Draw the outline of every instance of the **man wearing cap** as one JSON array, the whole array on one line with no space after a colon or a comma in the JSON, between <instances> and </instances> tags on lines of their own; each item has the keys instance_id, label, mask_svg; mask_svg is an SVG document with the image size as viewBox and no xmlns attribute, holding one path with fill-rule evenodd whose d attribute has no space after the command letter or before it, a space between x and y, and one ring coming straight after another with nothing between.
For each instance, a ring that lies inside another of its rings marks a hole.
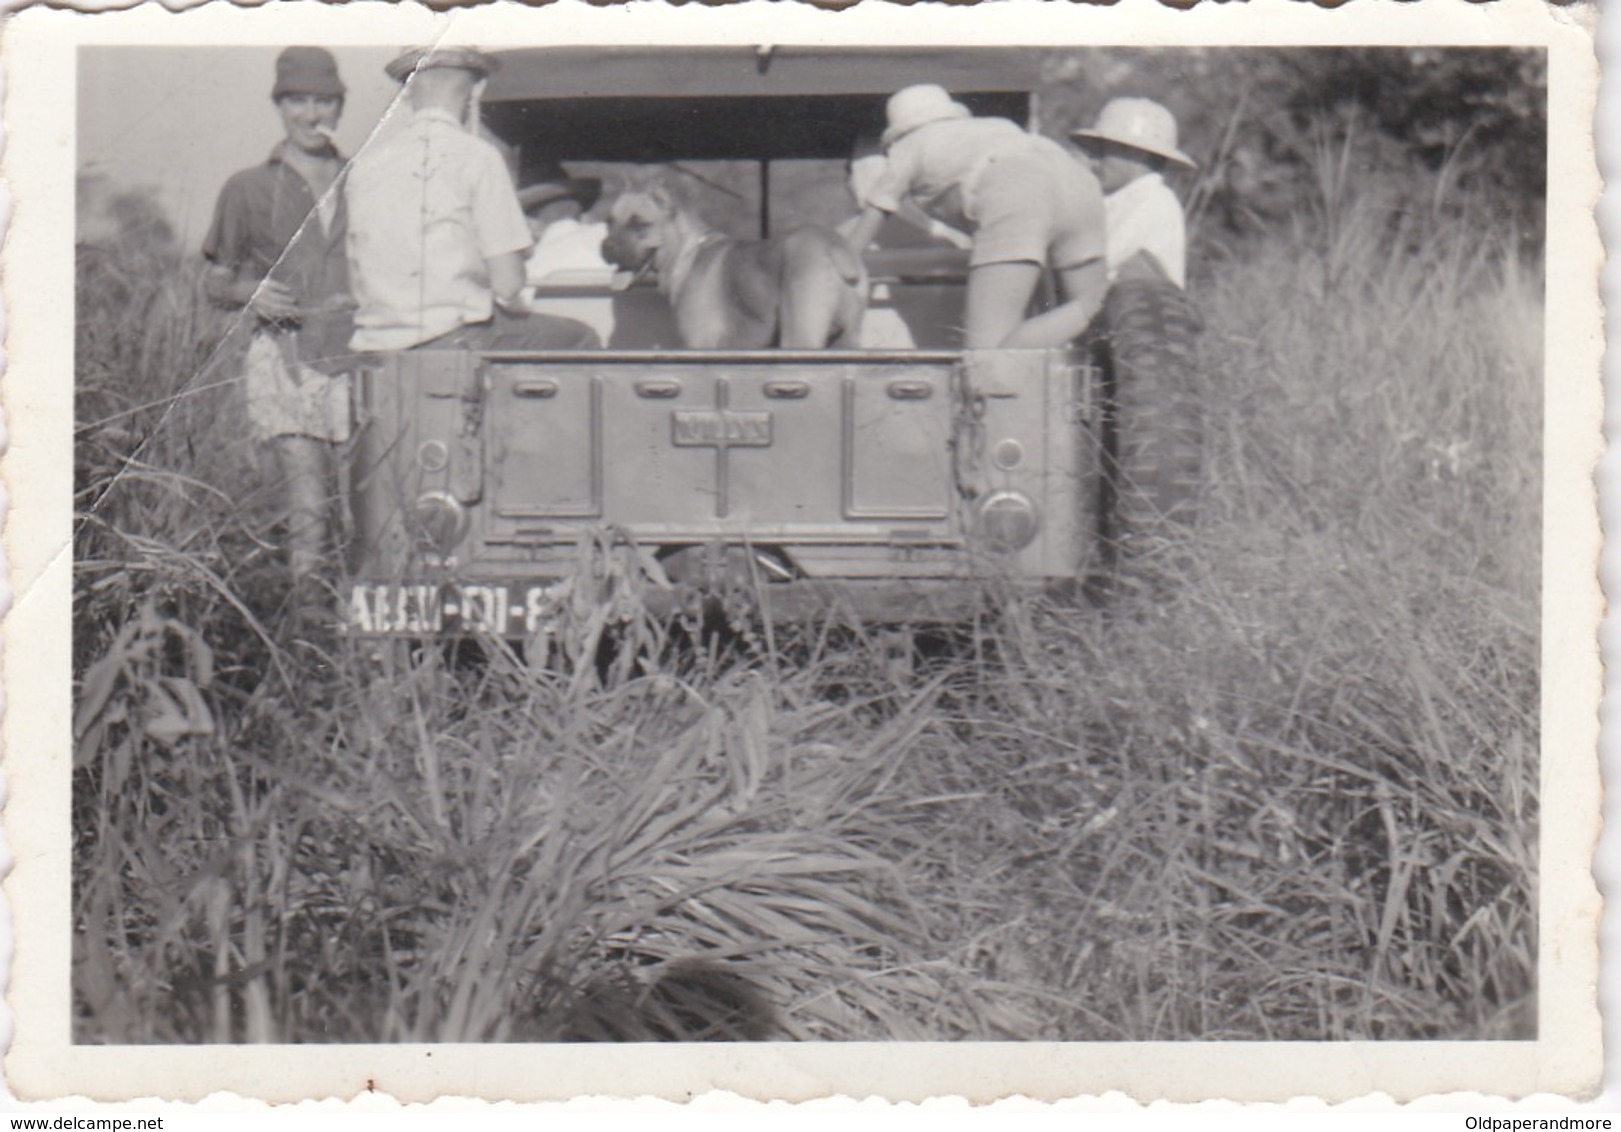
<instances>
[{"instance_id":1,"label":"man wearing cap","mask_svg":"<svg viewBox=\"0 0 1621 1132\"><path fill-rule=\"evenodd\" d=\"M571 178L557 162L546 162L537 169L529 184L519 190L518 197L535 243L526 265L526 277L531 284L539 284L548 278L571 272L612 272L612 267L601 255L601 245L608 232L605 223L582 220L601 196L602 181L594 177Z\"/></svg>"},{"instance_id":2,"label":"man wearing cap","mask_svg":"<svg viewBox=\"0 0 1621 1132\"><path fill-rule=\"evenodd\" d=\"M595 348L598 336L581 322L525 311L519 303L531 234L500 151L467 127L477 90L496 67L496 60L470 47L409 50L387 66L388 76L403 84L412 115L402 131L363 150L355 159L345 184L350 218L348 250L356 305L353 348L364 352L412 348L551 349Z\"/></svg>"},{"instance_id":3,"label":"man wearing cap","mask_svg":"<svg viewBox=\"0 0 1621 1132\"><path fill-rule=\"evenodd\" d=\"M350 436L350 401L346 379L333 371L333 359L345 353L352 327L345 245L345 212L338 183L344 160L330 140L342 110L345 90L332 55L319 47L294 46L277 56L272 97L285 133L264 164L234 174L222 189L202 250L209 263L204 279L205 292L217 305L250 311L256 320L243 372L249 419L255 435L272 446L287 492L289 565L295 582L295 605L300 613L312 613L309 590L325 548L331 493L328 487L332 445Z\"/></svg>"},{"instance_id":4,"label":"man wearing cap","mask_svg":"<svg viewBox=\"0 0 1621 1132\"><path fill-rule=\"evenodd\" d=\"M566 290L548 292L547 288L578 286L607 286L615 270L602 256L602 244L607 235L607 224L582 219L600 197L602 181L592 177L572 177L554 160L540 163L517 194L535 242L524 269L530 289L524 293L524 305L532 311L574 318L589 324L603 343L613 343L619 321L617 307L627 299L622 293L610 295Z\"/></svg>"},{"instance_id":5,"label":"man wearing cap","mask_svg":"<svg viewBox=\"0 0 1621 1132\"><path fill-rule=\"evenodd\" d=\"M1103 195L1096 179L1053 140L1028 133L1008 119L975 117L937 84L921 84L900 90L888 100L882 143L888 152L886 168L875 184L866 188L863 211L850 233L851 244L864 251L887 214L897 213L908 198L928 216L971 237L964 338L968 348L1056 346L1080 334L1101 305L1106 286ZM1065 303L1034 318L1025 318L1045 267L1056 270Z\"/></svg>"},{"instance_id":6,"label":"man wearing cap","mask_svg":"<svg viewBox=\"0 0 1621 1132\"><path fill-rule=\"evenodd\" d=\"M1192 169L1196 164L1177 148L1177 124L1167 108L1146 98L1117 98L1106 104L1093 129L1073 131L1070 136L1086 153L1105 193L1109 275L1113 279L1145 271L1185 288L1185 216L1180 202L1162 176L1171 163Z\"/></svg>"}]
</instances>

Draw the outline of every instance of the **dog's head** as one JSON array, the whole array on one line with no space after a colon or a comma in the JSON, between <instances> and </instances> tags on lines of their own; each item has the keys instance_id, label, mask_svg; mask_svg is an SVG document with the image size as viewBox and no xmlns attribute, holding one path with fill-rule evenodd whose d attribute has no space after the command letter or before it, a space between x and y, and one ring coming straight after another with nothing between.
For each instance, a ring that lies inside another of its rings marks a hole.
<instances>
[{"instance_id":1,"label":"dog's head","mask_svg":"<svg viewBox=\"0 0 1621 1132\"><path fill-rule=\"evenodd\" d=\"M665 186L657 184L630 187L615 199L608 215L608 233L603 242L602 255L608 262L626 271L639 272L648 266L664 242L666 226L678 209L675 199Z\"/></svg>"}]
</instances>

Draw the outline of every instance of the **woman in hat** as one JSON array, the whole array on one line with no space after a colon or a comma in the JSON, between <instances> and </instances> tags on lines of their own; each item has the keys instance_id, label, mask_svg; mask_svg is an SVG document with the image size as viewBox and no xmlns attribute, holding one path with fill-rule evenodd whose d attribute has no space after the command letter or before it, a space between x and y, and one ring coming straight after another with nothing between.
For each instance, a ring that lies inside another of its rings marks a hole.
<instances>
[{"instance_id":1,"label":"woman in hat","mask_svg":"<svg viewBox=\"0 0 1621 1132\"><path fill-rule=\"evenodd\" d=\"M1081 333L1100 306L1106 285L1103 193L1095 177L1052 140L1028 133L1006 118L976 118L940 86L923 84L903 89L889 99L883 140L888 166L877 182L864 187L863 210L850 234L853 245L864 251L887 215L898 212L908 199L931 218L971 236L964 342L968 348L1057 346ZM1056 270L1065 303L1033 319L1025 316L1046 268Z\"/></svg>"},{"instance_id":2,"label":"woman in hat","mask_svg":"<svg viewBox=\"0 0 1621 1132\"><path fill-rule=\"evenodd\" d=\"M1177 197L1162 176L1171 164L1194 169L1195 163L1177 147L1177 123L1168 109L1145 98L1117 98L1106 104L1093 128L1071 132L1070 136L1087 155L1105 193L1108 268L1110 279L1146 272L1185 288L1185 215Z\"/></svg>"},{"instance_id":3,"label":"woman in hat","mask_svg":"<svg viewBox=\"0 0 1621 1132\"><path fill-rule=\"evenodd\" d=\"M332 54L318 47L294 46L282 51L276 61L272 98L285 134L265 163L234 174L222 189L202 250L210 265L203 281L207 295L218 305L250 311L256 320L245 360L244 384L251 430L274 451L288 501L288 558L295 585L295 612L312 620L325 616L315 575L325 548L332 492L329 487L332 447L350 436L350 401L346 378L332 371L331 360L344 355L352 326L345 247L346 216L338 183L344 160L331 141L346 94Z\"/></svg>"}]
</instances>

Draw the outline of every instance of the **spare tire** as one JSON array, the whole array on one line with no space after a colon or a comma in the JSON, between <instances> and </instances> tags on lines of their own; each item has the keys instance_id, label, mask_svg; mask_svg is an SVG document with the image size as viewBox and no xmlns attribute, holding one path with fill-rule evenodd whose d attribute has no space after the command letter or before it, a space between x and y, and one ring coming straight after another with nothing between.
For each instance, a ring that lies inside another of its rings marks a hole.
<instances>
[{"instance_id":1,"label":"spare tire","mask_svg":"<svg viewBox=\"0 0 1621 1132\"><path fill-rule=\"evenodd\" d=\"M1189 545L1198 510L1203 470L1203 421L1198 386L1198 339L1203 323L1183 291L1165 279L1133 278L1119 280L1107 295L1097 335L1092 340L1093 360L1101 369L1104 406L1102 429L1104 475L1101 526L1111 590L1123 583L1174 584L1178 562Z\"/></svg>"}]
</instances>

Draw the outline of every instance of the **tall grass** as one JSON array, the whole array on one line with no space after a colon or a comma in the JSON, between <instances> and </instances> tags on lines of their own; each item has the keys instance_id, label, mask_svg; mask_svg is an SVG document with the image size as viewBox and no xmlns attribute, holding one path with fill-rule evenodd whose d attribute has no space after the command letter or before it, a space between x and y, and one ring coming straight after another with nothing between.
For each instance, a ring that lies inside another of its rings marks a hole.
<instances>
[{"instance_id":1,"label":"tall grass","mask_svg":"<svg viewBox=\"0 0 1621 1132\"><path fill-rule=\"evenodd\" d=\"M966 630L958 646L897 687L878 641L855 633L781 629L729 664L668 648L618 668L526 666L498 647L477 661L345 643L315 664L281 640L274 491L238 446L234 390L186 271L143 272L123 261L81 278L76 639L80 684L75 779L76 1034L84 1041L586 1040L820 1038L1284 1039L1528 1037L1535 1029L1541 282L1448 213L1395 208L1348 174L1325 176L1323 196L1240 258L1209 259L1193 294L1205 317L1206 495L1186 574L1168 594L1099 611L1024 604ZM628 606L628 628L660 641L664 629Z\"/></svg>"}]
</instances>

